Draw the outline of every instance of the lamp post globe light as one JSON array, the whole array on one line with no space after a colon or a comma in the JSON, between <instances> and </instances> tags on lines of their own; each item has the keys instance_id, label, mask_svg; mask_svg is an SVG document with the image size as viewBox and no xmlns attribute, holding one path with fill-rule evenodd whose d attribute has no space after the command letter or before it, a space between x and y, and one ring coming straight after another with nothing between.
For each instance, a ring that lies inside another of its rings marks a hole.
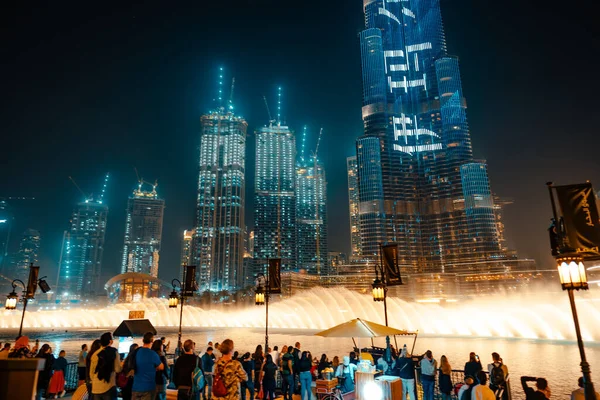
<instances>
[{"instance_id":1,"label":"lamp post globe light","mask_svg":"<svg viewBox=\"0 0 600 400\"><path fill-rule=\"evenodd\" d=\"M179 297L178 293L174 290L173 290L170 295L169 298L169 303L168 301L169 308L177 308L177 307L179 303Z\"/></svg>"},{"instance_id":2,"label":"lamp post globe light","mask_svg":"<svg viewBox=\"0 0 600 400\"><path fill-rule=\"evenodd\" d=\"M13 291L7 295L5 306L6 311L7 310L11 310L11 311L16 309L17 302L18 300L18 296L15 290L16 287L15 282L20 282L23 286L24 288L24 284L19 280L14 280L12 283Z\"/></svg>"},{"instance_id":3,"label":"lamp post globe light","mask_svg":"<svg viewBox=\"0 0 600 400\"><path fill-rule=\"evenodd\" d=\"M372 288L373 299L376 303L377 302L385 301L386 295L386 288L383 282L377 278L373 281Z\"/></svg>"}]
</instances>

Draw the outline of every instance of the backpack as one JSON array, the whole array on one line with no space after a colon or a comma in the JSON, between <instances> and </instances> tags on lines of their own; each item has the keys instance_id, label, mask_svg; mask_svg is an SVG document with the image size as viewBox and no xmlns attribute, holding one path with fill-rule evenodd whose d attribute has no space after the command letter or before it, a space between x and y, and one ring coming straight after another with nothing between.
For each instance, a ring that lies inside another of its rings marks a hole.
<instances>
[{"instance_id":1,"label":"backpack","mask_svg":"<svg viewBox=\"0 0 600 400\"><path fill-rule=\"evenodd\" d=\"M490 376L490 383L495 386L500 386L504 384L505 382L504 370L502 368L502 364L497 365L493 364L493 365Z\"/></svg>"},{"instance_id":2,"label":"backpack","mask_svg":"<svg viewBox=\"0 0 600 400\"><path fill-rule=\"evenodd\" d=\"M197 356L196 362L196 366L195 368L192 372L192 387L193 393L202 393L204 389L206 383L204 375L204 371L199 367L199 362L200 358L198 357Z\"/></svg>"},{"instance_id":3,"label":"backpack","mask_svg":"<svg viewBox=\"0 0 600 400\"><path fill-rule=\"evenodd\" d=\"M222 366L217 365L216 372L214 376L213 383L212 392L215 397L224 397L227 395L228 391L224 381L223 371L226 365L232 360L228 361Z\"/></svg>"}]
</instances>

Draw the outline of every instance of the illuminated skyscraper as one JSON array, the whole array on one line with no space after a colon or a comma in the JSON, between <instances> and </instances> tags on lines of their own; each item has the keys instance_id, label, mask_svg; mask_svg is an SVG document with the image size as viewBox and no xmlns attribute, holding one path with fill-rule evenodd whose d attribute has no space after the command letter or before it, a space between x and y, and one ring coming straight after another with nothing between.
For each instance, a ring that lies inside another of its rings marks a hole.
<instances>
[{"instance_id":1,"label":"illuminated skyscraper","mask_svg":"<svg viewBox=\"0 0 600 400\"><path fill-rule=\"evenodd\" d=\"M78 203L72 215L69 230L65 232L61 257L58 287L55 289L60 296L86 296L93 295L99 292L100 277L101 273L108 211L108 206L104 204L103 199L109 175L106 175L103 188L98 198L88 197L84 202Z\"/></svg>"},{"instance_id":2,"label":"illuminated skyscraper","mask_svg":"<svg viewBox=\"0 0 600 400\"><path fill-rule=\"evenodd\" d=\"M184 279L183 272L183 267L185 266L192 265L193 255L194 254L193 249L193 239L195 235L195 229L190 230L184 230L183 233L181 252L180 273L181 279Z\"/></svg>"},{"instance_id":3,"label":"illuminated skyscraper","mask_svg":"<svg viewBox=\"0 0 600 400\"><path fill-rule=\"evenodd\" d=\"M121 273L134 272L149 274L158 277L159 255L161 245L164 209L165 205L164 199L159 199L156 190L156 185L152 185L152 191L143 190L141 182L128 200L126 216L126 224Z\"/></svg>"},{"instance_id":4,"label":"illuminated skyscraper","mask_svg":"<svg viewBox=\"0 0 600 400\"><path fill-rule=\"evenodd\" d=\"M194 256L193 265L197 265L199 290L219 291L224 290L236 290L243 282L244 227L245 187L245 156L247 123L242 117L234 115L231 105L228 111L223 107L201 117L200 149L196 223L193 247Z\"/></svg>"},{"instance_id":5,"label":"illuminated skyscraper","mask_svg":"<svg viewBox=\"0 0 600 400\"><path fill-rule=\"evenodd\" d=\"M282 258L282 270L294 270L296 266L296 217L295 184L296 179L295 166L296 149L294 132L288 127L272 121L269 126L262 127L255 132L256 142L255 191L254 257L256 272L263 271L269 258Z\"/></svg>"},{"instance_id":6,"label":"illuminated skyscraper","mask_svg":"<svg viewBox=\"0 0 600 400\"><path fill-rule=\"evenodd\" d=\"M363 109L364 135L357 140L358 190L361 240L363 255L377 257L379 243L394 242L399 243L399 257L405 272L442 272L459 263L500 259L505 256L500 247L494 217L493 204L485 163L474 163L459 68L458 59L447 54L439 0L364 0L366 29L360 34L363 82Z\"/></svg>"},{"instance_id":7,"label":"illuminated skyscraper","mask_svg":"<svg viewBox=\"0 0 600 400\"><path fill-rule=\"evenodd\" d=\"M362 253L360 233L359 206L358 177L357 164L357 156L347 157L347 168L348 190L349 203L350 225L351 251L351 258L360 257Z\"/></svg>"},{"instance_id":8,"label":"illuminated skyscraper","mask_svg":"<svg viewBox=\"0 0 600 400\"><path fill-rule=\"evenodd\" d=\"M326 189L327 185L325 172L321 163L313 159L305 161L303 156L296 165L296 234L297 268L304 270L311 274L325 274L329 272L328 246L327 235L327 200Z\"/></svg>"},{"instance_id":9,"label":"illuminated skyscraper","mask_svg":"<svg viewBox=\"0 0 600 400\"><path fill-rule=\"evenodd\" d=\"M32 229L26 229L23 235L20 243L16 266L17 268L16 274L18 278L24 280L28 279L29 269L30 264L39 265L40 235L39 231Z\"/></svg>"}]
</instances>

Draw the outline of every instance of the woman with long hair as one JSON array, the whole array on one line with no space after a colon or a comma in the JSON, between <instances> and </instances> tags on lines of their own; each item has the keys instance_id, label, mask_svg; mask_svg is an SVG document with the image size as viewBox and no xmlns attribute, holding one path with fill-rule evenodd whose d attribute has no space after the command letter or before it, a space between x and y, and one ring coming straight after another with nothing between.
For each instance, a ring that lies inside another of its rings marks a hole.
<instances>
[{"instance_id":1,"label":"woman with long hair","mask_svg":"<svg viewBox=\"0 0 600 400\"><path fill-rule=\"evenodd\" d=\"M453 386L451 378L452 369L450 364L446 356L442 355L440 360L439 379L438 383L440 392L442 393L442 400L451 400L451 394Z\"/></svg>"},{"instance_id":2,"label":"woman with long hair","mask_svg":"<svg viewBox=\"0 0 600 400\"><path fill-rule=\"evenodd\" d=\"M312 363L312 358L309 351L302 352L298 367L300 381L301 387L301 400L311 400L311 391L312 377L311 373Z\"/></svg>"},{"instance_id":3,"label":"woman with long hair","mask_svg":"<svg viewBox=\"0 0 600 400\"><path fill-rule=\"evenodd\" d=\"M132 394L133 380L134 370L126 370L126 366L128 366L133 353L140 345L134 343L130 345L129 351L127 356L123 362L123 373L127 374L128 379L126 386L121 390L122 398L124 400L132 400Z\"/></svg>"},{"instance_id":4,"label":"woman with long hair","mask_svg":"<svg viewBox=\"0 0 600 400\"><path fill-rule=\"evenodd\" d=\"M471 352L469 356L469 361L465 364L464 371L465 377L470 376L474 378L477 376L477 372L481 371L483 368L478 356L477 356L475 352Z\"/></svg>"},{"instance_id":5,"label":"woman with long hair","mask_svg":"<svg viewBox=\"0 0 600 400\"><path fill-rule=\"evenodd\" d=\"M339 356L334 356L333 360L332 361L331 366L334 370L334 374L340 364Z\"/></svg>"},{"instance_id":6,"label":"woman with long hair","mask_svg":"<svg viewBox=\"0 0 600 400\"><path fill-rule=\"evenodd\" d=\"M155 400L166 400L166 390L168 375L167 373L168 369L167 361L163 352L163 347L162 340L158 339L153 342L151 349L157 353L164 367L161 371L156 371L155 375L156 391L156 395Z\"/></svg>"},{"instance_id":7,"label":"woman with long hair","mask_svg":"<svg viewBox=\"0 0 600 400\"><path fill-rule=\"evenodd\" d=\"M320 361L319 360L317 371L318 369L318 374L320 379L323 379L323 370L329 367L330 365L329 360L328 362L327 356L326 354L322 354Z\"/></svg>"},{"instance_id":8,"label":"woman with long hair","mask_svg":"<svg viewBox=\"0 0 600 400\"><path fill-rule=\"evenodd\" d=\"M52 355L51 348L48 344L44 344L40 349L35 358L40 358L45 359L44 364L44 368L39 372L37 386L36 399L41 400L42 396L42 393L46 392L52 375L52 368L54 361L54 356Z\"/></svg>"},{"instance_id":9,"label":"woman with long hair","mask_svg":"<svg viewBox=\"0 0 600 400\"><path fill-rule=\"evenodd\" d=\"M260 376L264 361L264 355L262 345L259 344L256 348L253 356L254 364L254 385L256 396L260 391L261 385L260 380Z\"/></svg>"},{"instance_id":10,"label":"woman with long hair","mask_svg":"<svg viewBox=\"0 0 600 400\"><path fill-rule=\"evenodd\" d=\"M101 348L101 343L99 339L95 339L97 340L94 340L90 348L90 350L87 354L85 361L86 367L86 378L85 378L88 391L88 392L91 396L92 391L91 384L91 370L90 372L91 359L92 355L96 352Z\"/></svg>"},{"instance_id":11,"label":"woman with long hair","mask_svg":"<svg viewBox=\"0 0 600 400\"><path fill-rule=\"evenodd\" d=\"M239 361L233 359L234 344L232 340L228 339L222 342L219 348L222 355L216 362L214 368L213 395L213 399L238 400L240 397L240 386L241 382L247 381L248 378ZM214 391L218 390L217 386L221 386L217 382L218 380L222 380L223 385L227 392L222 396L216 396Z\"/></svg>"},{"instance_id":12,"label":"woman with long hair","mask_svg":"<svg viewBox=\"0 0 600 400\"><path fill-rule=\"evenodd\" d=\"M264 365L262 369L261 378L263 386L264 400L275 400L275 390L276 384L275 375L277 370L277 366L273 361L272 355L268 354Z\"/></svg>"}]
</instances>

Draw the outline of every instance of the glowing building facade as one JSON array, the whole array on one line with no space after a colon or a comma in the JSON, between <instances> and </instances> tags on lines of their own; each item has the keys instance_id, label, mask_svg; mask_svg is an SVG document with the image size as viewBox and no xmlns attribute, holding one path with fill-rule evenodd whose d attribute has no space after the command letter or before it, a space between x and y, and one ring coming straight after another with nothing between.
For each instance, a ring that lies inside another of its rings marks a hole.
<instances>
[{"instance_id":1,"label":"glowing building facade","mask_svg":"<svg viewBox=\"0 0 600 400\"><path fill-rule=\"evenodd\" d=\"M37 266L39 261L40 241L41 240L39 231L32 229L26 229L21 239L17 261L16 265L17 269L17 277L25 281L28 279L29 267L32 263Z\"/></svg>"},{"instance_id":2,"label":"glowing building facade","mask_svg":"<svg viewBox=\"0 0 600 400\"><path fill-rule=\"evenodd\" d=\"M296 253L297 257L296 266L298 270L304 270L310 274L325 274L329 272L327 229L327 197L326 193L327 183L324 169L322 164L313 160L299 160L296 167L296 181L295 185L296 207Z\"/></svg>"},{"instance_id":3,"label":"glowing building facade","mask_svg":"<svg viewBox=\"0 0 600 400\"><path fill-rule=\"evenodd\" d=\"M98 293L104 247L108 210L108 206L100 201L88 200L78 204L73 212L70 223L70 228L66 233L62 253L58 287L56 288L58 295L69 297L77 296L81 297Z\"/></svg>"},{"instance_id":4,"label":"glowing building facade","mask_svg":"<svg viewBox=\"0 0 600 400\"><path fill-rule=\"evenodd\" d=\"M364 135L357 140L358 206L362 255L377 257L379 243L394 242L399 243L399 257L406 273L445 272L451 264L501 259L505 256L500 247L494 216L493 203L485 164L474 162L459 69L458 59L447 54L439 0L364 0L364 7L366 28L360 35L363 83L363 109Z\"/></svg>"},{"instance_id":5,"label":"glowing building facade","mask_svg":"<svg viewBox=\"0 0 600 400\"><path fill-rule=\"evenodd\" d=\"M254 239L254 252L255 272L264 272L269 258L282 258L282 270L296 270L296 202L295 197L296 175L295 167L296 149L294 132L284 125L271 123L270 125L261 128L255 132L256 141Z\"/></svg>"},{"instance_id":6,"label":"glowing building facade","mask_svg":"<svg viewBox=\"0 0 600 400\"><path fill-rule=\"evenodd\" d=\"M234 290L240 287L243 281L244 228L245 184L245 158L247 123L243 118L234 114L231 107L228 111L221 107L216 110L201 117L200 150L196 218L196 222L193 245L193 257L192 264L197 266L198 275L197 280L200 291L209 290L213 291Z\"/></svg>"},{"instance_id":7,"label":"glowing building facade","mask_svg":"<svg viewBox=\"0 0 600 400\"><path fill-rule=\"evenodd\" d=\"M152 191L143 190L141 182L128 200L126 215L126 223L124 243L121 273L133 272L147 274L158 277L159 258L162 236L163 219L165 204L164 200L159 198L154 184Z\"/></svg>"},{"instance_id":8,"label":"glowing building facade","mask_svg":"<svg viewBox=\"0 0 600 400\"><path fill-rule=\"evenodd\" d=\"M358 175L357 160L356 156L347 157L347 168L348 190L349 205L350 225L351 252L350 254L352 260L362 255L362 250L360 232L359 198L358 185Z\"/></svg>"},{"instance_id":9,"label":"glowing building facade","mask_svg":"<svg viewBox=\"0 0 600 400\"><path fill-rule=\"evenodd\" d=\"M180 276L182 281L184 279L183 272L183 267L185 266L192 265L193 255L194 254L193 249L193 239L195 235L195 228L190 230L184 230L183 232L181 252L180 263Z\"/></svg>"}]
</instances>

